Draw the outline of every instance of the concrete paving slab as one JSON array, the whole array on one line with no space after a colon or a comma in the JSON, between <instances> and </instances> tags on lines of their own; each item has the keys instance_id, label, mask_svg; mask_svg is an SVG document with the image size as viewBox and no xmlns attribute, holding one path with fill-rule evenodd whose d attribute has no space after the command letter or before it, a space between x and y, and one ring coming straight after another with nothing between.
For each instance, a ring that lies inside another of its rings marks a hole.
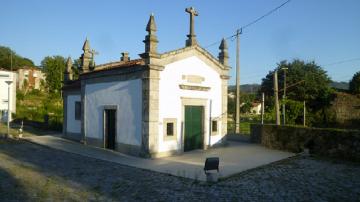
<instances>
[{"instance_id":1,"label":"concrete paving slab","mask_svg":"<svg viewBox=\"0 0 360 202\"><path fill-rule=\"evenodd\" d=\"M219 177L222 178L226 177L251 169L284 159L294 156L296 154L282 151L268 149L257 144L253 144L246 142L237 142L229 141L228 145L224 147L214 148L205 151L203 150L195 150L176 156L153 159L147 159L131 156L105 149L88 146L62 138L58 136L45 135L47 136L34 136L23 138L29 141L37 144L60 150L85 156L130 166L178 176L204 181L206 180L206 176L203 170L205 159L208 157L220 157L220 168Z\"/></svg>"}]
</instances>

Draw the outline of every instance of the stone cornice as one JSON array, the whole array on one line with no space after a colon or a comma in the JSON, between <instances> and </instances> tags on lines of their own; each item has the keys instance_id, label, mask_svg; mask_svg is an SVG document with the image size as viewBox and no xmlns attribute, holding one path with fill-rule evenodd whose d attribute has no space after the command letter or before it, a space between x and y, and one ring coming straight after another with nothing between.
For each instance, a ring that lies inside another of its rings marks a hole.
<instances>
[{"instance_id":1,"label":"stone cornice","mask_svg":"<svg viewBox=\"0 0 360 202\"><path fill-rule=\"evenodd\" d=\"M82 87L81 86L80 80L70 80L66 82L65 82L63 87L62 88L63 91L78 90Z\"/></svg>"},{"instance_id":2,"label":"stone cornice","mask_svg":"<svg viewBox=\"0 0 360 202\"><path fill-rule=\"evenodd\" d=\"M199 86L189 85L180 84L179 87L180 89L187 90L203 91L209 91L210 89L210 87Z\"/></svg>"},{"instance_id":3,"label":"stone cornice","mask_svg":"<svg viewBox=\"0 0 360 202\"><path fill-rule=\"evenodd\" d=\"M160 71L164 70L164 66L152 64L147 64L149 65L146 65L149 69L154 70Z\"/></svg>"},{"instance_id":4,"label":"stone cornice","mask_svg":"<svg viewBox=\"0 0 360 202\"><path fill-rule=\"evenodd\" d=\"M229 80L230 78L230 76L226 75L220 75L221 80L222 79Z\"/></svg>"}]
</instances>

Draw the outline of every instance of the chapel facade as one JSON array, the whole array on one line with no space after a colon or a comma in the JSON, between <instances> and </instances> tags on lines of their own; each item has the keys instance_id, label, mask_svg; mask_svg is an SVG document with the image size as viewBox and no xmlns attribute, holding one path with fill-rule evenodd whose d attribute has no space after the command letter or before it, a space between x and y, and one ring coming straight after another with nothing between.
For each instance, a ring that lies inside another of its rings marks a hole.
<instances>
[{"instance_id":1,"label":"chapel facade","mask_svg":"<svg viewBox=\"0 0 360 202\"><path fill-rule=\"evenodd\" d=\"M63 133L64 137L82 142L86 144L113 150L136 156L149 157L159 157L172 155L196 149L206 149L225 142L227 130L227 95L229 74L228 49L225 39L221 41L219 54L217 58L213 56L197 43L194 27L194 17L198 15L194 8L187 8L186 12L190 13L190 30L185 43L185 47L160 54L157 49L158 41L156 34L157 29L154 16L151 15L146 27L147 34L144 41L145 47L144 53L139 54L140 58L131 60L126 52L123 53L120 61L97 65L94 61L94 52L90 47L89 39L83 44L83 53L80 58L81 62L79 76L75 80L73 70L72 59L68 58L66 71L64 73L63 99L64 103L64 122Z\"/></svg>"}]
</instances>

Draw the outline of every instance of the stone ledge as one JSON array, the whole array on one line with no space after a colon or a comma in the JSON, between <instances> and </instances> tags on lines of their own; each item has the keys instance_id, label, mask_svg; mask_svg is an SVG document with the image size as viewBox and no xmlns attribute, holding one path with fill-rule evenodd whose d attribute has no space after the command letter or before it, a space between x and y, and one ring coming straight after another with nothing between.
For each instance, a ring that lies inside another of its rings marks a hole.
<instances>
[{"instance_id":1,"label":"stone ledge","mask_svg":"<svg viewBox=\"0 0 360 202\"><path fill-rule=\"evenodd\" d=\"M203 91L208 91L212 88L209 87L199 86L188 85L180 84L179 87L180 89L187 90Z\"/></svg>"}]
</instances>

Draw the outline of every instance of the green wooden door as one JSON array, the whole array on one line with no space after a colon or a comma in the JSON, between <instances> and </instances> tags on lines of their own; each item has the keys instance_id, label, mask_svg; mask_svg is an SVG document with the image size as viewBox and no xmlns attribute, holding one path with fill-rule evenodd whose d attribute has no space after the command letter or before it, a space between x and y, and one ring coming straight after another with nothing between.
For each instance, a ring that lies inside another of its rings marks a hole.
<instances>
[{"instance_id":1,"label":"green wooden door","mask_svg":"<svg viewBox=\"0 0 360 202\"><path fill-rule=\"evenodd\" d=\"M184 123L185 127L184 144L184 151L187 151L195 149L202 149L203 145L203 107L201 106L185 106L185 119Z\"/></svg>"}]
</instances>

